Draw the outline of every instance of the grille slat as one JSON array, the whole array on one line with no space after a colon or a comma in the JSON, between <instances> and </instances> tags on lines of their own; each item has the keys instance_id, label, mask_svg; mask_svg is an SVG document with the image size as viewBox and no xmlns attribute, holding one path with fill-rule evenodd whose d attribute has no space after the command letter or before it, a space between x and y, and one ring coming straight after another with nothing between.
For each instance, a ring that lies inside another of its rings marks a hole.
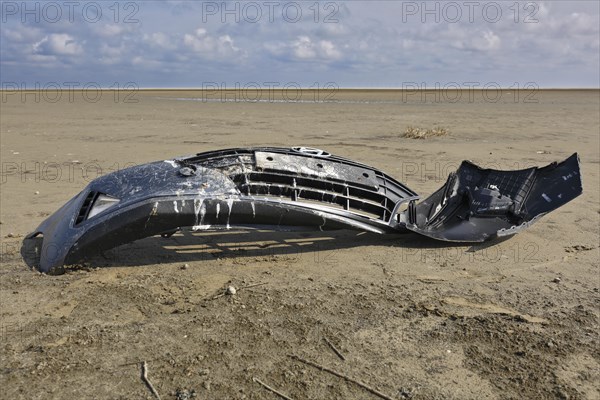
<instances>
[{"instance_id":1,"label":"grille slat","mask_svg":"<svg viewBox=\"0 0 600 400\"><path fill-rule=\"evenodd\" d=\"M287 174L251 172L244 174L239 174L231 176L234 181L239 184L248 182L252 182L270 184L279 184L288 186L293 188L304 189L316 189L333 193L340 196L344 196L362 198L377 203L383 202L387 197L377 191L365 189L348 183L344 184L323 180L305 177L294 176Z\"/></svg>"},{"instance_id":2,"label":"grille slat","mask_svg":"<svg viewBox=\"0 0 600 400\"><path fill-rule=\"evenodd\" d=\"M283 185L271 185L261 182L259 182L242 185L246 194L251 195L264 195L276 197L286 197L296 201L302 201L300 199L315 200L327 203L337 204L347 210L351 209L355 209L375 214L382 218L386 215L386 211L393 211L388 209L383 205L375 203L368 200L327 192L314 190L306 187L299 187L295 188Z\"/></svg>"}]
</instances>

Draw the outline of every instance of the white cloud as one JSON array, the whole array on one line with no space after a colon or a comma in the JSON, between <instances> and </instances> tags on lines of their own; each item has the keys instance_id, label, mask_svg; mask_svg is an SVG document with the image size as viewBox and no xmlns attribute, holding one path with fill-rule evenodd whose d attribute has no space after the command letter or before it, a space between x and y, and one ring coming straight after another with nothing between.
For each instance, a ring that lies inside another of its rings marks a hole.
<instances>
[{"instance_id":1,"label":"white cloud","mask_svg":"<svg viewBox=\"0 0 600 400\"><path fill-rule=\"evenodd\" d=\"M126 29L122 26L124 25L111 24L107 24L102 27L98 31L98 32L100 36L111 37L122 35Z\"/></svg>"},{"instance_id":2,"label":"white cloud","mask_svg":"<svg viewBox=\"0 0 600 400\"><path fill-rule=\"evenodd\" d=\"M293 50L293 54L298 58L303 59L310 59L315 58L317 54L314 48L314 46L311 40L308 36L299 36L297 40L294 41L291 45Z\"/></svg>"},{"instance_id":3,"label":"white cloud","mask_svg":"<svg viewBox=\"0 0 600 400\"><path fill-rule=\"evenodd\" d=\"M468 27L454 25L450 25L448 28L439 32L429 32L429 36L437 36L438 40L438 46L443 47L445 43L449 44L453 49L482 52L487 52L499 49L501 45L501 40L498 34L490 30L484 30L474 31Z\"/></svg>"},{"instance_id":4,"label":"white cloud","mask_svg":"<svg viewBox=\"0 0 600 400\"><path fill-rule=\"evenodd\" d=\"M476 37L470 45L473 48L480 51L486 51L495 50L499 48L501 43L500 37L491 31L484 32L482 37Z\"/></svg>"},{"instance_id":5,"label":"white cloud","mask_svg":"<svg viewBox=\"0 0 600 400\"><path fill-rule=\"evenodd\" d=\"M156 33L148 34L144 35L144 40L149 43L153 46L161 48L167 50L172 50L176 49L176 45L172 39L166 34L162 32L154 32Z\"/></svg>"},{"instance_id":6,"label":"white cloud","mask_svg":"<svg viewBox=\"0 0 600 400\"><path fill-rule=\"evenodd\" d=\"M337 48L331 40L321 40L313 41L310 37L303 35L298 37L290 43L289 47L294 57L298 59L305 60L321 59L326 60L337 60L342 57L342 53Z\"/></svg>"},{"instance_id":7,"label":"white cloud","mask_svg":"<svg viewBox=\"0 0 600 400\"><path fill-rule=\"evenodd\" d=\"M321 40L319 43L318 47L319 47L322 54L327 58L333 60L341 58L342 54L335 46L331 41L325 40Z\"/></svg>"},{"instance_id":8,"label":"white cloud","mask_svg":"<svg viewBox=\"0 0 600 400\"><path fill-rule=\"evenodd\" d=\"M73 56L83 54L83 46L75 40L73 36L64 33L62 34L51 34L47 35L41 40L33 45L33 51L35 54L48 55L62 55Z\"/></svg>"},{"instance_id":9,"label":"white cloud","mask_svg":"<svg viewBox=\"0 0 600 400\"><path fill-rule=\"evenodd\" d=\"M99 61L104 64L111 65L120 63L123 59L125 54L128 54L127 48L123 43L117 47L109 45L105 43L101 45L99 53Z\"/></svg>"},{"instance_id":10,"label":"white cloud","mask_svg":"<svg viewBox=\"0 0 600 400\"><path fill-rule=\"evenodd\" d=\"M240 52L239 48L235 46L233 39L229 35L213 36L209 35L206 29L202 28L198 28L193 34L185 34L183 37L183 42L185 46L197 53L200 53L206 55L211 55L228 56Z\"/></svg>"}]
</instances>

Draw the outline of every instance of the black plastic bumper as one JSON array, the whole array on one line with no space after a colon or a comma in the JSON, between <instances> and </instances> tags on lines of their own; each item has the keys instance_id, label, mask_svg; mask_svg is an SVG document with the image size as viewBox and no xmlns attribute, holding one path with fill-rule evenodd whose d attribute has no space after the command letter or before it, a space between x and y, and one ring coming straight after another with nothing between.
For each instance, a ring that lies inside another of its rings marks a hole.
<instances>
[{"instance_id":1,"label":"black plastic bumper","mask_svg":"<svg viewBox=\"0 0 600 400\"><path fill-rule=\"evenodd\" d=\"M541 216L581 194L581 181L577 154L559 164L518 171L499 171L482 169L466 161L443 187L427 199L419 203L417 193L377 169L315 149L305 148L273 148L263 147L220 150L172 160L160 161L133 167L98 178L40 225L29 237L44 234L39 266L41 271L47 272L64 264L73 264L93 254L135 240L159 234L170 234L185 227L193 230L226 229L233 227L251 227L284 230L302 228L322 230L337 229L353 229L382 233L413 231L439 240L477 242L515 233Z\"/></svg>"}]
</instances>

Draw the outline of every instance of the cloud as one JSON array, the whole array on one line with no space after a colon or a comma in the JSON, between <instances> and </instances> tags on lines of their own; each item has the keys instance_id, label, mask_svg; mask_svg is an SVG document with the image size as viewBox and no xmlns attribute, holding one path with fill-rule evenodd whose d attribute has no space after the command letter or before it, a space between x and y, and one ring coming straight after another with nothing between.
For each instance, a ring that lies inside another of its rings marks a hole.
<instances>
[{"instance_id":1,"label":"cloud","mask_svg":"<svg viewBox=\"0 0 600 400\"><path fill-rule=\"evenodd\" d=\"M124 54L127 54L127 50L126 46L122 44L119 46L111 46L106 44L102 44L99 50L99 61L103 64L113 65L122 62Z\"/></svg>"},{"instance_id":2,"label":"cloud","mask_svg":"<svg viewBox=\"0 0 600 400\"><path fill-rule=\"evenodd\" d=\"M325 40L320 40L318 46L319 52L326 58L332 60L337 60L337 59L341 58L342 54L335 46L331 41Z\"/></svg>"},{"instance_id":3,"label":"cloud","mask_svg":"<svg viewBox=\"0 0 600 400\"><path fill-rule=\"evenodd\" d=\"M33 53L36 54L50 56L75 56L83 53L83 46L75 40L75 39L72 35L61 33L63 34L50 34L45 36L44 38L33 45Z\"/></svg>"},{"instance_id":4,"label":"cloud","mask_svg":"<svg viewBox=\"0 0 600 400\"><path fill-rule=\"evenodd\" d=\"M496 50L500 48L501 42L500 37L493 32L488 30L489 31L480 32L475 35L469 35L469 37L464 37L454 42L452 45L458 49L462 49L472 51L486 52Z\"/></svg>"},{"instance_id":5,"label":"cloud","mask_svg":"<svg viewBox=\"0 0 600 400\"><path fill-rule=\"evenodd\" d=\"M2 32L3 37L7 40L11 42L16 42L18 43L23 42L27 40L25 34L25 32L23 32L16 30L7 29L3 29Z\"/></svg>"},{"instance_id":6,"label":"cloud","mask_svg":"<svg viewBox=\"0 0 600 400\"><path fill-rule=\"evenodd\" d=\"M121 35L125 32L126 28L122 25L114 24L107 24L101 27L101 29L98 29L98 33L100 36L111 37Z\"/></svg>"},{"instance_id":7,"label":"cloud","mask_svg":"<svg viewBox=\"0 0 600 400\"><path fill-rule=\"evenodd\" d=\"M144 34L143 38L145 42L146 42L152 46L158 48L165 50L175 50L177 47L176 40L168 35L162 32L155 32L150 34Z\"/></svg>"},{"instance_id":8,"label":"cloud","mask_svg":"<svg viewBox=\"0 0 600 400\"><path fill-rule=\"evenodd\" d=\"M274 42L268 42L264 44L264 49L270 54L284 60L288 59L292 60L309 61L313 60L328 61L335 61L341 59L343 55L336 45L330 40L315 40L306 35L300 35L287 42L278 41Z\"/></svg>"},{"instance_id":9,"label":"cloud","mask_svg":"<svg viewBox=\"0 0 600 400\"><path fill-rule=\"evenodd\" d=\"M311 40L308 36L299 36L297 40L294 41L291 45L293 52L294 56L300 59L312 59L316 58L317 54L315 47Z\"/></svg>"},{"instance_id":10,"label":"cloud","mask_svg":"<svg viewBox=\"0 0 600 400\"><path fill-rule=\"evenodd\" d=\"M233 40L230 35L213 36L209 35L206 29L202 28L198 28L193 34L185 34L183 37L183 42L186 47L197 53L209 56L212 55L225 56L229 56L240 52L240 49L235 46Z\"/></svg>"}]
</instances>

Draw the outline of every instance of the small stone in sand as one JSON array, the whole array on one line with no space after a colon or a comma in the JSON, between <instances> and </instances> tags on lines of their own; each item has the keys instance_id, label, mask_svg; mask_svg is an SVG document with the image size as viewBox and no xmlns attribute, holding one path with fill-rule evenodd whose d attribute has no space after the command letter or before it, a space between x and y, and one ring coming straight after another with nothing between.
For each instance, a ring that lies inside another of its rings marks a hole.
<instances>
[{"instance_id":1,"label":"small stone in sand","mask_svg":"<svg viewBox=\"0 0 600 400\"><path fill-rule=\"evenodd\" d=\"M233 286L228 286L226 289L226 294L229 295L235 295L237 291L235 287Z\"/></svg>"},{"instance_id":2,"label":"small stone in sand","mask_svg":"<svg viewBox=\"0 0 600 400\"><path fill-rule=\"evenodd\" d=\"M561 282L561 278L557 277L555 278L554 278L552 282L555 283L559 283Z\"/></svg>"}]
</instances>

